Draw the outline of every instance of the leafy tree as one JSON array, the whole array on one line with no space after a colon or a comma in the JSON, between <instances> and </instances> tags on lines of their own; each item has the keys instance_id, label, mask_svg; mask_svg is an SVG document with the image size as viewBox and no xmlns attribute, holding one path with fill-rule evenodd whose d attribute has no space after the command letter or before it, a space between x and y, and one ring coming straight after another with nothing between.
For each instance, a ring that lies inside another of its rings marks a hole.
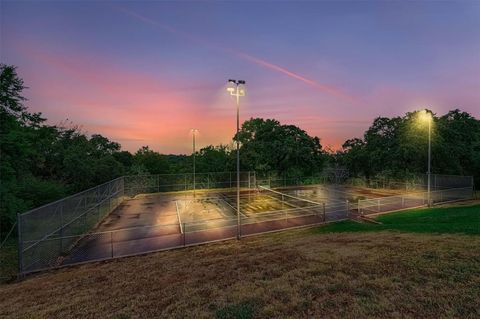
<instances>
[{"instance_id":1,"label":"leafy tree","mask_svg":"<svg viewBox=\"0 0 480 319\"><path fill-rule=\"evenodd\" d=\"M196 172L216 172L232 170L230 151L228 147L224 145L215 146L211 145L203 148L196 154ZM193 161L193 159L189 158Z\"/></svg>"},{"instance_id":2,"label":"leafy tree","mask_svg":"<svg viewBox=\"0 0 480 319\"><path fill-rule=\"evenodd\" d=\"M341 165L349 170L351 176L356 177L365 174L366 177L369 178L371 173L367 168L369 167L369 157L366 150L366 143L362 139L356 138L348 140L342 145L342 151L338 154Z\"/></svg>"},{"instance_id":3,"label":"leafy tree","mask_svg":"<svg viewBox=\"0 0 480 319\"><path fill-rule=\"evenodd\" d=\"M16 214L107 181L123 174L125 170L124 164L116 159L120 149L120 145L100 135L87 136L76 127L67 128L47 125L45 120L40 113L30 113L24 104L26 100L23 96L23 92L26 88L22 79L17 75L15 67L1 64L0 69L0 201L0 236L12 226L16 218Z\"/></svg>"},{"instance_id":4,"label":"leafy tree","mask_svg":"<svg viewBox=\"0 0 480 319\"><path fill-rule=\"evenodd\" d=\"M146 169L148 173L153 174L162 174L169 173L169 165L168 161L165 156L158 153L154 151L150 150L148 146L144 146L138 150L134 155L134 163L138 166L142 166Z\"/></svg>"},{"instance_id":5,"label":"leafy tree","mask_svg":"<svg viewBox=\"0 0 480 319\"><path fill-rule=\"evenodd\" d=\"M423 174L427 171L428 125L420 120L419 111L408 112L405 116L392 118L378 117L364 135L364 139L354 139L346 141L343 148L338 157L338 161L342 161L355 175L364 176L368 178L371 176L393 178L408 178L414 175ZM438 117L430 111L432 118L432 172L442 174L474 175L476 180L480 178L479 174L480 140L480 121L468 114L457 109Z\"/></svg>"},{"instance_id":6,"label":"leafy tree","mask_svg":"<svg viewBox=\"0 0 480 319\"><path fill-rule=\"evenodd\" d=\"M129 170L132 166L134 161L134 157L133 156L130 152L126 151L120 151L112 154L112 155L116 161L123 165L123 167L127 170Z\"/></svg>"},{"instance_id":7,"label":"leafy tree","mask_svg":"<svg viewBox=\"0 0 480 319\"><path fill-rule=\"evenodd\" d=\"M266 171L275 170L281 173L307 174L321 169L325 160L320 141L318 137L310 137L306 132L295 126L291 125L281 125L278 121L271 119L266 120L258 118L252 119L244 122L238 136L234 136L234 140L238 139L241 144L241 165L243 169L262 171Z\"/></svg>"}]
</instances>

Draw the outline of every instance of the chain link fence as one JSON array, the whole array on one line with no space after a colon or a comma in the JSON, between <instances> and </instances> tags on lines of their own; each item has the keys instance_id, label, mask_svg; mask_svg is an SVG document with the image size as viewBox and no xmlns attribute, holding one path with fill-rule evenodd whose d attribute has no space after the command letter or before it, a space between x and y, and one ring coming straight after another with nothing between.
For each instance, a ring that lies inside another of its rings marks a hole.
<instances>
[{"instance_id":1,"label":"chain link fence","mask_svg":"<svg viewBox=\"0 0 480 319\"><path fill-rule=\"evenodd\" d=\"M413 208L422 207L428 205L429 195L430 197L430 204L436 204L473 199L475 195L474 192L473 187L465 187L461 188L444 189L429 192L423 192L409 193L400 195L376 198L372 199L359 200L358 205L358 213L361 215L375 214Z\"/></svg>"},{"instance_id":2,"label":"chain link fence","mask_svg":"<svg viewBox=\"0 0 480 319\"><path fill-rule=\"evenodd\" d=\"M237 188L237 172L211 172L209 173L196 173L194 177L192 173L178 174L138 175L125 176L125 195L132 197L139 194L163 192L183 191L209 189ZM253 188L256 184L256 173L253 171L240 171L240 187L245 188Z\"/></svg>"},{"instance_id":3,"label":"chain link fence","mask_svg":"<svg viewBox=\"0 0 480 319\"><path fill-rule=\"evenodd\" d=\"M315 174L303 175L305 174L297 174L293 172L267 171L261 172L257 172L256 175L257 184L271 188L294 186L299 186L321 184L342 184L346 182L348 177L348 172L346 169L334 168L329 168Z\"/></svg>"},{"instance_id":4,"label":"chain link fence","mask_svg":"<svg viewBox=\"0 0 480 319\"><path fill-rule=\"evenodd\" d=\"M103 232L91 233L81 238L75 246L66 258L62 260L62 265L76 264L88 261L96 261L141 254L150 252L189 246L236 238L238 229L236 217L227 219L181 223L179 218L178 223L135 227ZM303 208L293 208L275 211L265 212L258 216L253 217L243 216L241 220L240 229L241 236L247 236L293 228L319 224L331 221L346 219L350 215L348 210L355 210L357 206L344 203L332 205L314 205ZM181 212L188 204L188 200L179 200L178 207Z\"/></svg>"},{"instance_id":5,"label":"chain link fence","mask_svg":"<svg viewBox=\"0 0 480 319\"><path fill-rule=\"evenodd\" d=\"M182 223L179 214L178 223L141 226L102 232L93 232L101 221L127 198L147 193L216 189L221 192L226 189L234 189L237 185L236 172L216 173L172 174L125 176L58 201L18 215L18 269L24 273L87 261L100 260L232 238L237 236L236 218L227 218L217 222L201 221L193 223ZM243 216L240 230L243 235L249 235L349 218L356 213L371 214L426 205L426 179L421 176L414 180L403 182L380 180L354 180L363 187L405 189L405 194L374 199L361 200L356 203L349 202L321 203L307 207L292 208L265 212L260 216ZM272 188L317 184L342 183L347 186L354 185L351 179L347 181L345 172L330 171L326 173L310 176L298 176L275 172L262 173L246 171L240 173L240 188L251 189L262 185ZM432 189L431 196L432 204L473 198L474 190L472 177L432 175ZM182 210L186 203L179 200L177 204L177 212ZM234 206L226 208L235 212Z\"/></svg>"},{"instance_id":6,"label":"chain link fence","mask_svg":"<svg viewBox=\"0 0 480 319\"><path fill-rule=\"evenodd\" d=\"M98 223L124 200L124 178L120 177L114 180L44 206L17 215L19 250L19 268L21 272L52 267L60 264L63 256L75 245L79 238L94 229Z\"/></svg>"},{"instance_id":7,"label":"chain link fence","mask_svg":"<svg viewBox=\"0 0 480 319\"><path fill-rule=\"evenodd\" d=\"M368 179L362 178L350 178L345 181L346 185L376 189L382 189L397 190L407 192L423 191L428 189L428 174L420 175L404 180L399 180L388 178L372 178ZM473 176L445 175L436 174L431 174L431 182L430 180L431 190L436 190L460 188L474 188L474 181Z\"/></svg>"}]
</instances>

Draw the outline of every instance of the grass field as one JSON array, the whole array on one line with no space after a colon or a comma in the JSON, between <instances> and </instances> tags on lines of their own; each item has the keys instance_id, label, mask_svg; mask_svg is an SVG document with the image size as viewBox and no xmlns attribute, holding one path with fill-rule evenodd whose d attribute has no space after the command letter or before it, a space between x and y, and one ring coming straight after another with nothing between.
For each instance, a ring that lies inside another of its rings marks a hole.
<instances>
[{"instance_id":1,"label":"grass field","mask_svg":"<svg viewBox=\"0 0 480 319\"><path fill-rule=\"evenodd\" d=\"M447 207L423 208L381 215L374 219L383 224L360 223L352 221L344 221L327 225L327 226L315 229L315 232L321 233L340 232L363 232L389 230L420 233L459 233L475 235L480 235L480 205L473 205L469 206L459 206Z\"/></svg>"},{"instance_id":2,"label":"grass field","mask_svg":"<svg viewBox=\"0 0 480 319\"><path fill-rule=\"evenodd\" d=\"M417 210L379 217L383 225L367 225L344 222L311 229L291 231L196 247L68 268L29 277L21 282L0 286L0 318L222 318L271 318L328 317L357 318L361 317L444 318L478 318L480 299L480 238L471 226L479 227L479 205L471 207ZM455 234L450 234L449 221L454 223Z\"/></svg>"}]
</instances>

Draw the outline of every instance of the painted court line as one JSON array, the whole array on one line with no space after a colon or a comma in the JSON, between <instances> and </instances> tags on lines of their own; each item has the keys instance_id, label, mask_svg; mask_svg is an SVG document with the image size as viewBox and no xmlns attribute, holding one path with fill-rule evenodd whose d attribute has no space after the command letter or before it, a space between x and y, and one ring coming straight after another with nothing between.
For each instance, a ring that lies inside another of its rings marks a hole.
<instances>
[{"instance_id":1,"label":"painted court line","mask_svg":"<svg viewBox=\"0 0 480 319\"><path fill-rule=\"evenodd\" d=\"M179 212L178 201L175 201L177 216L180 227L181 234L183 234L183 228Z\"/></svg>"}]
</instances>

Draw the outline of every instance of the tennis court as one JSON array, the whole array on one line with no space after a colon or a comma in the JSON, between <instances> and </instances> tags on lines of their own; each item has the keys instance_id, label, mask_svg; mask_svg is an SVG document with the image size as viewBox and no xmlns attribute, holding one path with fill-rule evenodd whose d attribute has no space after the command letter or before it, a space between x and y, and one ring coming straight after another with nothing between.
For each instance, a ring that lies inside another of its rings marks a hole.
<instances>
[{"instance_id":1,"label":"tennis court","mask_svg":"<svg viewBox=\"0 0 480 319\"><path fill-rule=\"evenodd\" d=\"M237 196L235 190L165 193L142 195L125 201L103 220L93 232L79 240L68 256L64 259L63 264L76 263L87 260L96 260L122 256L134 255L140 253L238 237L238 232L244 236L348 218L357 209L355 203L360 199L372 199L390 195L393 193L342 186L317 185L312 186L271 189L260 186L255 189L242 189L240 196L240 228L237 227L238 219L236 204Z\"/></svg>"},{"instance_id":2,"label":"tennis court","mask_svg":"<svg viewBox=\"0 0 480 319\"><path fill-rule=\"evenodd\" d=\"M169 175L125 176L19 215L19 265L24 273L70 264L107 259L187 246L298 227L375 214L445 202L470 199L474 195L473 178L460 176L435 176L432 192L427 193L423 184L413 188L409 182L394 188L383 187L378 189L367 181L339 184L300 182L292 185L288 179L256 179L256 172L242 172L240 183L240 215L237 214L237 199L235 173L201 174L196 178L199 189L193 190L192 176L187 174Z\"/></svg>"}]
</instances>

